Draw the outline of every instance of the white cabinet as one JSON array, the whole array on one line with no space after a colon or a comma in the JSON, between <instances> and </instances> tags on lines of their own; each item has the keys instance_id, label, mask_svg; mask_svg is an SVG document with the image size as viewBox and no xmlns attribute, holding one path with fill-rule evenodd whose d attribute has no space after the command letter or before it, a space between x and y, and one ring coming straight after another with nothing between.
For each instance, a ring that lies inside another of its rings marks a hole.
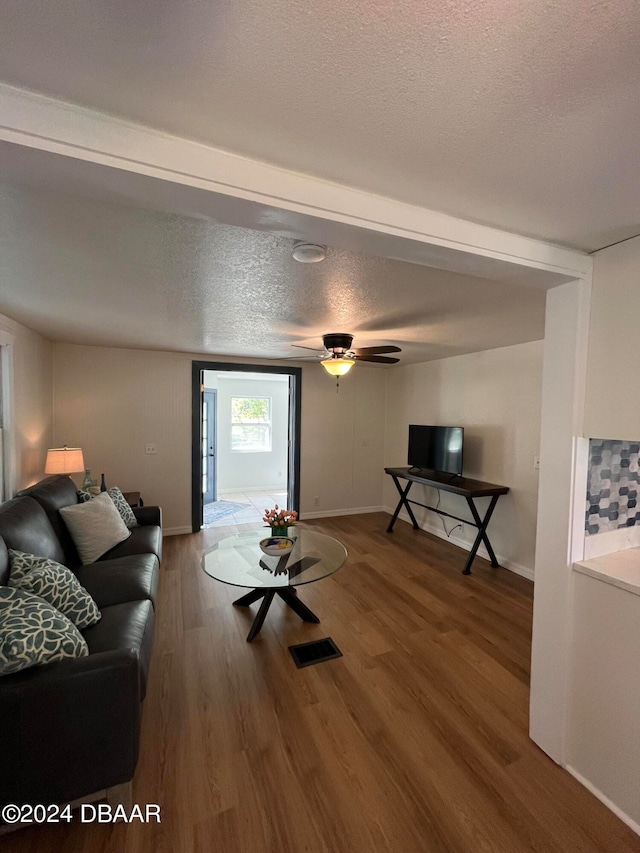
<instances>
[{"instance_id":1,"label":"white cabinet","mask_svg":"<svg viewBox=\"0 0 640 853\"><path fill-rule=\"evenodd\" d=\"M574 573L571 677L569 687L569 712L567 732L567 763L587 784L598 791L631 823L640 824L640 549L634 548L575 564Z\"/></svg>"}]
</instances>

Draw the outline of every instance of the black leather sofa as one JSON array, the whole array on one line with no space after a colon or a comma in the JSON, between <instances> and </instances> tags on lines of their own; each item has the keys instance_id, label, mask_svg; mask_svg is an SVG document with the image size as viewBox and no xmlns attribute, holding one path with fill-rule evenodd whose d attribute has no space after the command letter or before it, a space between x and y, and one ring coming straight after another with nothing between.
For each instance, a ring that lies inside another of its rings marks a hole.
<instances>
[{"instance_id":1,"label":"black leather sofa","mask_svg":"<svg viewBox=\"0 0 640 853\"><path fill-rule=\"evenodd\" d=\"M133 508L140 526L132 528L131 536L90 565L83 566L58 510L78 500L75 485L68 476L57 475L41 481L0 506L0 584L7 584L10 575L7 547L54 559L71 569L96 602L102 614L100 622L82 631L90 652L86 657L57 661L0 677L0 718L4 727L0 778L0 806L9 803L63 803L107 796L111 790L120 792L112 801L127 799L127 785L133 777L138 757L141 714L151 656L162 544L161 509L155 506Z\"/></svg>"}]
</instances>

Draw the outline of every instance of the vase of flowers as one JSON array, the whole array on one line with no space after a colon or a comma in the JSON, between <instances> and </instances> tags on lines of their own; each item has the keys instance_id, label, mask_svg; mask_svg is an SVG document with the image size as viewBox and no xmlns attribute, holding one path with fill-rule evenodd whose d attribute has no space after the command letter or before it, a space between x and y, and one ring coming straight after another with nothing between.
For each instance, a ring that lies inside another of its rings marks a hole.
<instances>
[{"instance_id":1,"label":"vase of flowers","mask_svg":"<svg viewBox=\"0 0 640 853\"><path fill-rule=\"evenodd\" d=\"M271 529L271 536L287 536L289 527L296 523L298 516L296 511L281 509L277 505L272 509L265 509L265 514L263 519Z\"/></svg>"}]
</instances>

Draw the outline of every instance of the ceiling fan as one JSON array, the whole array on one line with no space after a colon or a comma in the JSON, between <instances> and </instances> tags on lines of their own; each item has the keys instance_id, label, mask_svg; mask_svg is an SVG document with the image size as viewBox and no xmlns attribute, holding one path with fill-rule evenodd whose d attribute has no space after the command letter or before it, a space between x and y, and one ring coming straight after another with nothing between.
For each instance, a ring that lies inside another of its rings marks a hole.
<instances>
[{"instance_id":1,"label":"ceiling fan","mask_svg":"<svg viewBox=\"0 0 640 853\"><path fill-rule=\"evenodd\" d=\"M383 355L387 353L400 353L401 349L395 346L376 346L352 349L353 335L340 333L329 333L322 337L324 350L296 345L292 345L298 348L310 350L318 353L322 356L321 363L328 373L338 377L346 374L356 361L363 361L388 364L398 363L400 359Z\"/></svg>"}]
</instances>

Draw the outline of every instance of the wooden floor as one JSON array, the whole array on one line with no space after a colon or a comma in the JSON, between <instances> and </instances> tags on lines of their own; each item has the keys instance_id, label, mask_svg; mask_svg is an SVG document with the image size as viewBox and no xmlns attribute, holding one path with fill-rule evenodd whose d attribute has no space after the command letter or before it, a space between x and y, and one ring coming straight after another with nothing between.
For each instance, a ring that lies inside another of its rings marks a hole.
<instances>
[{"instance_id":1,"label":"wooden floor","mask_svg":"<svg viewBox=\"0 0 640 853\"><path fill-rule=\"evenodd\" d=\"M640 850L640 838L532 743L527 736L532 584L477 559L472 577L462 577L463 551L399 521L392 536L384 533L389 516L373 514L307 522L346 543L348 563L334 576L300 589L301 598L321 617L321 625L304 623L278 599L253 645L244 642L254 611L231 607L239 591L207 578L200 568L201 552L235 527L165 539L154 658L144 710L141 756L133 786L133 802L161 805L161 825L62 825L21 830L0 840L0 849L46 853L102 853L219 851L223 853L387 853L567 851L621 853ZM344 654L342 658L299 670L292 664L287 645L331 635Z\"/></svg>"}]
</instances>

